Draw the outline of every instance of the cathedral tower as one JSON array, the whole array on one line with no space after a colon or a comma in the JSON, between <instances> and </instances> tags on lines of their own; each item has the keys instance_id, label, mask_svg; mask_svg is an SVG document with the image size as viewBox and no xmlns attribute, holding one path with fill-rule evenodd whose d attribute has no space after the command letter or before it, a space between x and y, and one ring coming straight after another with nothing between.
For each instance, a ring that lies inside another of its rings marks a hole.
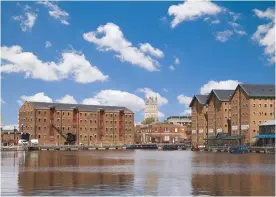
<instances>
[{"instance_id":1,"label":"cathedral tower","mask_svg":"<svg viewBox=\"0 0 276 197\"><path fill-rule=\"evenodd\" d=\"M156 123L157 121L158 123L158 102L157 97L153 98L155 97L149 97L147 98L146 96L145 103L145 110L144 119L149 118L154 118Z\"/></svg>"}]
</instances>

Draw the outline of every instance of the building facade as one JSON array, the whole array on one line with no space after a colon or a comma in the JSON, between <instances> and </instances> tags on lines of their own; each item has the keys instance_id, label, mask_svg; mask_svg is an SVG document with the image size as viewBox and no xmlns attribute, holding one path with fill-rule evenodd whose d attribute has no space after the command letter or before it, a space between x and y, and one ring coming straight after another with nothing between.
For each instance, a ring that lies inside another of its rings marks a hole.
<instances>
[{"instance_id":1,"label":"building facade","mask_svg":"<svg viewBox=\"0 0 276 197\"><path fill-rule=\"evenodd\" d=\"M191 121L191 116L171 116L167 118L168 123L173 124L185 126L183 125L191 125L192 119Z\"/></svg>"},{"instance_id":2,"label":"building facade","mask_svg":"<svg viewBox=\"0 0 276 197\"><path fill-rule=\"evenodd\" d=\"M46 103L40 102L25 102L19 110L19 131L25 133L30 133L30 139L39 139L39 144L52 145L62 145L71 142L75 144L93 145L100 144L112 144L116 145L127 144L132 144L134 140L134 113L125 107L109 106L84 105L76 104Z\"/></svg>"},{"instance_id":3,"label":"building facade","mask_svg":"<svg viewBox=\"0 0 276 197\"><path fill-rule=\"evenodd\" d=\"M196 144L200 145L204 144L205 141L203 140L206 138L207 124L207 112L208 108L206 104L206 103L208 96L206 95L195 95L192 100L190 106L192 109L192 144Z\"/></svg>"},{"instance_id":4,"label":"building facade","mask_svg":"<svg viewBox=\"0 0 276 197\"><path fill-rule=\"evenodd\" d=\"M137 132L140 134L141 138L141 143L180 143L184 141L189 140L191 139L190 132L190 127L188 126L177 125L166 123L152 123L154 124L144 125L136 125Z\"/></svg>"},{"instance_id":5,"label":"building facade","mask_svg":"<svg viewBox=\"0 0 276 197\"><path fill-rule=\"evenodd\" d=\"M256 140L252 137L259 134L259 126L266 121L275 119L275 84L268 85L270 84L239 84L235 90L231 99L231 104L232 108L231 113L231 125L232 135L240 135L244 137L245 143L251 143Z\"/></svg>"},{"instance_id":6,"label":"building facade","mask_svg":"<svg viewBox=\"0 0 276 197\"><path fill-rule=\"evenodd\" d=\"M208 97L206 103L208 106L207 116L208 124L208 136L213 136L218 134L219 133L226 133L230 134L231 132L231 104L230 100L234 90L212 90Z\"/></svg>"},{"instance_id":7,"label":"building facade","mask_svg":"<svg viewBox=\"0 0 276 197\"><path fill-rule=\"evenodd\" d=\"M144 119L150 118L154 118L155 122L158 122L158 102L157 97L153 98L155 97L149 97L147 98L146 98L145 102L145 106Z\"/></svg>"}]
</instances>

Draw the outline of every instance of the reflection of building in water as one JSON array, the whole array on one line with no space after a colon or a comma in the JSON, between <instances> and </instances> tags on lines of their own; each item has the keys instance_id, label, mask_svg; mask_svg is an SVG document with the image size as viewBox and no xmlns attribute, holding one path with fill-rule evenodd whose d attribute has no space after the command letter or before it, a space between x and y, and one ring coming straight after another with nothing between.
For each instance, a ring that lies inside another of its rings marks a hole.
<instances>
[{"instance_id":1,"label":"reflection of building in water","mask_svg":"<svg viewBox=\"0 0 276 197\"><path fill-rule=\"evenodd\" d=\"M221 155L217 158L215 153L214 156L194 156L192 160L193 164L191 170L195 173L193 173L191 182L192 184L192 191L191 195L200 195L223 196L263 196L275 194L275 185L274 166L266 167L267 163L263 161L265 156L261 155L233 155L229 160L229 154ZM202 163L204 163L203 168Z\"/></svg>"},{"instance_id":2,"label":"reflection of building in water","mask_svg":"<svg viewBox=\"0 0 276 197\"><path fill-rule=\"evenodd\" d=\"M18 184L21 189L23 195L40 195L43 190L50 195L49 190L64 191L71 192L71 196L76 188L85 191L89 190L91 195L102 187L109 187L109 190L117 191L121 189L125 191L128 189L127 182L133 182L133 175L128 173L112 171L113 166L118 166L127 162L117 159L108 159L93 155L78 154L78 152L73 153L67 152L63 154L59 154L62 152L39 152L39 154L34 156L34 152L30 152L26 156L25 163L20 168L18 179ZM110 171L101 170L105 167ZM127 160L128 163L132 162Z\"/></svg>"}]
</instances>

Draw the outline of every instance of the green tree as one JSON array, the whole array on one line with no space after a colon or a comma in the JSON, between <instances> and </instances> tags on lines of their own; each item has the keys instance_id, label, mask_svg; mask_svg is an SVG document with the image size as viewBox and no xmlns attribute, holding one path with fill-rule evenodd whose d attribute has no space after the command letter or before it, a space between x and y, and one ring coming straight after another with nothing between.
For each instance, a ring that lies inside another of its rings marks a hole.
<instances>
[{"instance_id":1,"label":"green tree","mask_svg":"<svg viewBox=\"0 0 276 197\"><path fill-rule=\"evenodd\" d=\"M151 118L147 118L140 123L144 125L145 125L153 123L155 120L154 118L150 117Z\"/></svg>"}]
</instances>

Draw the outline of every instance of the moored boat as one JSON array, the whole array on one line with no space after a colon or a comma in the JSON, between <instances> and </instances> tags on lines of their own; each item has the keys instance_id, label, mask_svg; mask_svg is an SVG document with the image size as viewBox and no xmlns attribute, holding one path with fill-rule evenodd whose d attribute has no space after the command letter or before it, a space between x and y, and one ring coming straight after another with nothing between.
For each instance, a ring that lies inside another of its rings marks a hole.
<instances>
[{"instance_id":1,"label":"moored boat","mask_svg":"<svg viewBox=\"0 0 276 197\"><path fill-rule=\"evenodd\" d=\"M248 153L249 151L248 146L244 145L236 145L238 146L234 146L230 147L230 151L228 152L233 153Z\"/></svg>"},{"instance_id":2,"label":"moored boat","mask_svg":"<svg viewBox=\"0 0 276 197\"><path fill-rule=\"evenodd\" d=\"M155 144L133 144L131 145L126 145L125 148L128 149L158 149L158 146Z\"/></svg>"}]
</instances>

